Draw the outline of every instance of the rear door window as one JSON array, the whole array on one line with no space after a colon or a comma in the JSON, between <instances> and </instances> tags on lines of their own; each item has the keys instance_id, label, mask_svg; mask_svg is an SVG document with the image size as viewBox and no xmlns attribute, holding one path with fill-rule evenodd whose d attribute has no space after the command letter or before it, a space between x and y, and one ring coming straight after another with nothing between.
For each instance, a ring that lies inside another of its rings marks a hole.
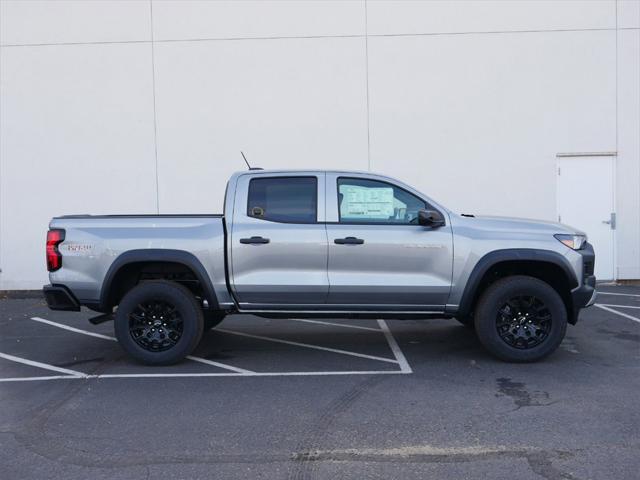
<instances>
[{"instance_id":1,"label":"rear door window","mask_svg":"<svg viewBox=\"0 0 640 480\"><path fill-rule=\"evenodd\" d=\"M250 181L248 197L247 216L263 220L286 223L317 223L317 177L268 177L266 178L255 178Z\"/></svg>"}]
</instances>

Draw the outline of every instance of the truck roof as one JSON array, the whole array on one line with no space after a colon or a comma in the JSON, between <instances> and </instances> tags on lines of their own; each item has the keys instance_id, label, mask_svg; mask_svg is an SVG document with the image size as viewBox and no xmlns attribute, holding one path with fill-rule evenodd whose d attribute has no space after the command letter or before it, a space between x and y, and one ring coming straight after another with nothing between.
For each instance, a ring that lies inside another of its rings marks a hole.
<instances>
[{"instance_id":1,"label":"truck roof","mask_svg":"<svg viewBox=\"0 0 640 480\"><path fill-rule=\"evenodd\" d=\"M280 173L284 174L289 173L336 173L359 174L382 176L386 176L385 175L374 173L376 172L353 170L329 169L265 169L253 168L250 170L237 171L233 175L252 174L267 174Z\"/></svg>"},{"instance_id":2,"label":"truck roof","mask_svg":"<svg viewBox=\"0 0 640 480\"><path fill-rule=\"evenodd\" d=\"M433 200L427 195L420 192L410 185L403 182L393 177L382 174L368 171L333 169L270 169L266 170L262 169L252 169L235 172L230 178L229 184L234 186L240 176L247 175L280 174L284 175L291 174L305 174L328 173L351 175L362 175L371 177L373 179L385 180L398 185L406 190L415 194L426 200L431 204L442 210L452 213L450 210L438 202Z\"/></svg>"}]
</instances>

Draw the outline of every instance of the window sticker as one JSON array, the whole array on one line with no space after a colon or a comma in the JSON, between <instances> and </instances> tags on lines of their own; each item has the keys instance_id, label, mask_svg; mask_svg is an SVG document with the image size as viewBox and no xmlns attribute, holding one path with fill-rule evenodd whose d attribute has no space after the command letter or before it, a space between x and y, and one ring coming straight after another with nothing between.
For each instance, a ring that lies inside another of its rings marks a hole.
<instances>
[{"instance_id":1,"label":"window sticker","mask_svg":"<svg viewBox=\"0 0 640 480\"><path fill-rule=\"evenodd\" d=\"M339 191L343 196L340 208L341 217L344 219L388 219L394 216L394 199L393 188L369 188L360 186L348 185L340 185Z\"/></svg>"}]
</instances>

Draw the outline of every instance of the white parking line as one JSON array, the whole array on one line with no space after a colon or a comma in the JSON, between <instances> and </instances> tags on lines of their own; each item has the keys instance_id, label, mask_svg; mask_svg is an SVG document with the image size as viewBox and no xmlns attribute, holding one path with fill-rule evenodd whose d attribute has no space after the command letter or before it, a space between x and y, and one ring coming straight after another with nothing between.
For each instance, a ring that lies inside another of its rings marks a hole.
<instances>
[{"instance_id":1,"label":"white parking line","mask_svg":"<svg viewBox=\"0 0 640 480\"><path fill-rule=\"evenodd\" d=\"M407 360L399 346L397 342L391 333L385 321L381 319L378 319L378 324L383 332L388 343L401 368L401 371L405 373L412 373L412 370Z\"/></svg>"},{"instance_id":2,"label":"white parking line","mask_svg":"<svg viewBox=\"0 0 640 480\"><path fill-rule=\"evenodd\" d=\"M59 328L81 334L112 341L117 341L116 337L109 336L88 331L69 326L38 317L31 317L32 320L47 324ZM229 365L217 362L207 359L190 355L185 358L190 360L240 373L253 373L252 371Z\"/></svg>"},{"instance_id":3,"label":"white parking line","mask_svg":"<svg viewBox=\"0 0 640 480\"><path fill-rule=\"evenodd\" d=\"M608 304L598 304L602 306L612 307L627 308L636 309L640 309L640 306L630 306L626 305Z\"/></svg>"},{"instance_id":4,"label":"white parking line","mask_svg":"<svg viewBox=\"0 0 640 480\"><path fill-rule=\"evenodd\" d=\"M19 382L73 379L157 378L222 377L269 377L292 376L327 376L411 374L412 370L384 320L378 320L379 329L342 324L332 322L310 321L312 323L369 330L383 333L395 358L395 359L362 354L343 350L249 334L228 330L216 329L221 332L274 342L315 349L396 364L400 365L400 370L340 371L282 372L256 372L239 368L198 357L187 356L192 360L231 370L230 372L178 373L145 373L123 374L87 374L83 372L67 369L6 354L0 353L0 357L12 361L67 374L63 375L0 378L0 382ZM32 317L32 320L58 328L93 337L111 341L118 341L113 337L80 329L38 317Z\"/></svg>"},{"instance_id":5,"label":"white parking line","mask_svg":"<svg viewBox=\"0 0 640 480\"><path fill-rule=\"evenodd\" d=\"M593 304L597 307L602 309L629 319L634 321L640 323L640 318L635 317L631 315L621 312L618 311L608 307L601 304Z\"/></svg>"},{"instance_id":6,"label":"white parking line","mask_svg":"<svg viewBox=\"0 0 640 480\"><path fill-rule=\"evenodd\" d=\"M292 318L287 320L309 323L325 325L336 326L355 329L367 330L376 332L380 332L380 329L376 328L369 327L357 325L345 324L333 322L329 322L316 320L306 319L298 319Z\"/></svg>"},{"instance_id":7,"label":"white parking line","mask_svg":"<svg viewBox=\"0 0 640 480\"><path fill-rule=\"evenodd\" d=\"M86 378L85 376L65 375L63 376L55 376L33 377L22 377L4 378L0 378L0 383L7 382L14 382L37 381L55 380L70 379L81 379Z\"/></svg>"},{"instance_id":8,"label":"white parking line","mask_svg":"<svg viewBox=\"0 0 640 480\"><path fill-rule=\"evenodd\" d=\"M302 372L256 372L245 374L223 373L192 373L148 374L144 373L140 374L105 374L93 376L89 376L86 378L143 378L166 377L269 377L292 376L332 376L355 375L371 375L394 374L407 374L413 372L405 372L398 370L385 370L381 371L324 371Z\"/></svg>"},{"instance_id":9,"label":"white parking line","mask_svg":"<svg viewBox=\"0 0 640 480\"><path fill-rule=\"evenodd\" d=\"M623 296L640 297L640 294L631 294L621 293L607 292L597 291L597 294L600 295L618 295Z\"/></svg>"},{"instance_id":10,"label":"white parking line","mask_svg":"<svg viewBox=\"0 0 640 480\"><path fill-rule=\"evenodd\" d=\"M381 371L323 371L301 372L262 372L240 373L153 373L127 374L106 374L74 376L76 375L33 377L22 377L4 378L0 379L0 383L5 382L15 382L70 379L106 379L149 378L193 378L220 377L266 377L299 376L334 376L357 375L377 375L410 374L410 371L392 370L385 370Z\"/></svg>"},{"instance_id":11,"label":"white parking line","mask_svg":"<svg viewBox=\"0 0 640 480\"><path fill-rule=\"evenodd\" d=\"M70 331L94 337L112 341L117 341L116 337L113 337L101 334L80 329L38 317L31 317L32 320Z\"/></svg>"},{"instance_id":12,"label":"white parking line","mask_svg":"<svg viewBox=\"0 0 640 480\"><path fill-rule=\"evenodd\" d=\"M348 351L326 347L303 343L284 340L268 337L238 332L224 329L216 328L216 331L236 335L279 343L325 351L369 359L386 362L399 364L399 360L369 355Z\"/></svg>"},{"instance_id":13,"label":"white parking line","mask_svg":"<svg viewBox=\"0 0 640 480\"><path fill-rule=\"evenodd\" d=\"M81 377L85 375L84 373L77 371L63 368L52 365L30 360L20 357L18 357L0 352L0 358L27 365L48 370L60 373L64 373L72 376Z\"/></svg>"},{"instance_id":14,"label":"white parking line","mask_svg":"<svg viewBox=\"0 0 640 480\"><path fill-rule=\"evenodd\" d=\"M221 363L200 357L196 357L189 354L186 358L193 361L214 366L236 372L246 374L255 373L255 372L226 364Z\"/></svg>"}]
</instances>

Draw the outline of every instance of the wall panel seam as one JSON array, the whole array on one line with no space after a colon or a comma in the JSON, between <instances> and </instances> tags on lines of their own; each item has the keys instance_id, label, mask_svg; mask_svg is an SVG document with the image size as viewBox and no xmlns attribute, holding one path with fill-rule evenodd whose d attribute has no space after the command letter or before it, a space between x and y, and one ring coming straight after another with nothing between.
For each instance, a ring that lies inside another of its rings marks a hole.
<instances>
[{"instance_id":1,"label":"wall panel seam","mask_svg":"<svg viewBox=\"0 0 640 480\"><path fill-rule=\"evenodd\" d=\"M371 157L370 124L370 99L369 76L369 61L368 38L368 21L367 0L364 0L365 40L365 64L366 86L366 111L367 117L366 121L367 129L367 167L368 171L371 171Z\"/></svg>"},{"instance_id":2,"label":"wall panel seam","mask_svg":"<svg viewBox=\"0 0 640 480\"><path fill-rule=\"evenodd\" d=\"M151 48L152 84L153 114L154 141L155 169L156 204L156 213L160 214L159 205L159 184L158 161L158 147L157 124L156 101L155 63L154 40L153 11L153 0L149 0L150 14L150 26Z\"/></svg>"},{"instance_id":3,"label":"wall panel seam","mask_svg":"<svg viewBox=\"0 0 640 480\"><path fill-rule=\"evenodd\" d=\"M289 36L240 37L212 38L167 39L141 40L107 41L67 42L34 43L30 44L8 44L0 45L2 48L59 46L80 45L100 45L123 44L166 43L193 42L238 41L263 40L315 39L352 38L367 38L409 37L440 36L481 35L504 34L549 33L594 32L605 31L640 30L640 27L605 28L567 29L510 30L480 31L450 32L408 33L373 34L331 35Z\"/></svg>"}]
</instances>

